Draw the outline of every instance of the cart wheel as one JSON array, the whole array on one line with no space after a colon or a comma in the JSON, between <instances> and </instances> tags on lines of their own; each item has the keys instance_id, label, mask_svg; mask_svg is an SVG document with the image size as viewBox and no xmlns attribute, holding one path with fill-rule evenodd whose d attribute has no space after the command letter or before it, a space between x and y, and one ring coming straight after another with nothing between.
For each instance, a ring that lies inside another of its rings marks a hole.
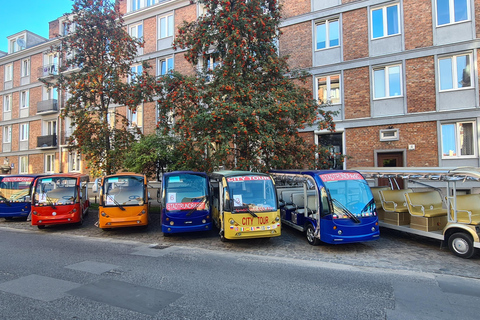
<instances>
[{"instance_id":1,"label":"cart wheel","mask_svg":"<svg viewBox=\"0 0 480 320\"><path fill-rule=\"evenodd\" d=\"M314 246L319 244L320 242L320 240L319 239L315 237L315 230L312 224L309 223L305 231L306 237L309 244Z\"/></svg>"},{"instance_id":2,"label":"cart wheel","mask_svg":"<svg viewBox=\"0 0 480 320\"><path fill-rule=\"evenodd\" d=\"M229 240L227 239L226 239L224 235L224 231L220 231L219 233L221 242L226 242Z\"/></svg>"},{"instance_id":3,"label":"cart wheel","mask_svg":"<svg viewBox=\"0 0 480 320\"><path fill-rule=\"evenodd\" d=\"M472 238L471 236L467 234L462 232L458 232L451 235L448 239L448 245L451 252L460 257L466 259L470 258L474 255L475 251Z\"/></svg>"}]
</instances>

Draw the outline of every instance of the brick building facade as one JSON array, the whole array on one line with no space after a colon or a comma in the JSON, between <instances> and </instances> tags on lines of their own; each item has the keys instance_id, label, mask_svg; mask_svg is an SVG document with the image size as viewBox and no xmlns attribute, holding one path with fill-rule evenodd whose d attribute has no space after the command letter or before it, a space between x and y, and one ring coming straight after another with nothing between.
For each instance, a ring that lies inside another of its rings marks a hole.
<instances>
[{"instance_id":1,"label":"brick building facade","mask_svg":"<svg viewBox=\"0 0 480 320\"><path fill-rule=\"evenodd\" d=\"M479 166L479 125L478 40L480 33L480 0L450 1L448 6L436 0L279 0L283 7L282 34L279 43L279 55L290 55L290 68L307 70L311 75L310 87L315 98L329 101L338 114L335 118L337 131L333 133L307 127L301 134L313 143L333 140L336 149L349 156L344 167L396 165L407 166ZM69 133L69 122L58 117L62 105L61 95L47 90L37 79L53 74L59 61L47 53L56 35L62 32L62 17L50 23L49 40L24 30L9 37L9 52L0 54L0 165L8 158L13 173L85 171L83 157L69 153L65 143ZM138 61L148 61L157 76L171 68L187 75L195 71L184 59L184 53L173 50L172 43L178 26L184 21L192 21L204 12L201 6L188 0L118 0L128 32L137 36L140 29L146 45L139 54ZM145 134L154 132L157 118L154 102L142 105L139 125Z\"/></svg>"}]
</instances>

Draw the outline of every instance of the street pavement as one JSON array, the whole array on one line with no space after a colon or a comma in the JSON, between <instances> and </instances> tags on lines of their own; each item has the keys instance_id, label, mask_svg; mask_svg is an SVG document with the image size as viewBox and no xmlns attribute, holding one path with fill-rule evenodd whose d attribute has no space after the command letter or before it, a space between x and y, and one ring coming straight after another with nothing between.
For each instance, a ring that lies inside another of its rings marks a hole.
<instances>
[{"instance_id":1,"label":"street pavement","mask_svg":"<svg viewBox=\"0 0 480 320\"><path fill-rule=\"evenodd\" d=\"M0 230L17 230L25 232L68 235L74 237L83 237L96 238L100 241L123 242L137 242L161 249L169 247L184 247L220 251L236 252L253 255L326 262L375 270L396 270L400 273L410 271L443 275L450 275L480 279L480 255L478 254L471 259L462 259L455 256L446 248L441 248L439 241L382 228L380 239L364 243L333 245L323 244L316 246L309 245L303 234L286 226L282 226L282 236L268 239L256 239L221 242L216 231L182 234L164 237L160 225L160 215L156 213L150 215L148 228L121 228L104 231L95 226L98 219L98 210L90 209L83 225L79 227L72 225L49 226L41 231L35 226L31 226L30 222L19 220L7 221L0 218Z\"/></svg>"}]
</instances>

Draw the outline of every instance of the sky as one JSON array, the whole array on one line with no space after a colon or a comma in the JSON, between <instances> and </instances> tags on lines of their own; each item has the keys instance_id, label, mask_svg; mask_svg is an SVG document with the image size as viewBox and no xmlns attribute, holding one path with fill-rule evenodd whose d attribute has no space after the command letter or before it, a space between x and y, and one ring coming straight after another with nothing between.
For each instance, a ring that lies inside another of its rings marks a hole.
<instances>
[{"instance_id":1,"label":"sky","mask_svg":"<svg viewBox=\"0 0 480 320\"><path fill-rule=\"evenodd\" d=\"M27 30L48 39L49 33L49 22L53 21L67 12L71 12L73 0L0 0L0 51L8 52L8 46L7 37L22 31Z\"/></svg>"}]
</instances>

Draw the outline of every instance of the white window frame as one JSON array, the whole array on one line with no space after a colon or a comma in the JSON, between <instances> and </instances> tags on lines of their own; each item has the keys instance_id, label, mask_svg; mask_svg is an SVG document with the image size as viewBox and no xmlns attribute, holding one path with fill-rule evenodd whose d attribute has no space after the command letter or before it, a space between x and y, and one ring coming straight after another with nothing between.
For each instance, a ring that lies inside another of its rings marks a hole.
<instances>
[{"instance_id":1,"label":"white window frame","mask_svg":"<svg viewBox=\"0 0 480 320\"><path fill-rule=\"evenodd\" d=\"M215 60L213 56L214 55L209 54L207 58L208 59L203 58L203 57L199 59L198 69L200 73L206 72L205 73L206 84L207 83L211 83L214 79L214 74L210 74L208 73L212 71L217 67L221 66L221 62Z\"/></svg>"},{"instance_id":2,"label":"white window frame","mask_svg":"<svg viewBox=\"0 0 480 320\"><path fill-rule=\"evenodd\" d=\"M140 64L135 64L130 67L132 74L128 76L128 83L132 82L133 78L140 74L142 74L143 70L143 66L140 62Z\"/></svg>"},{"instance_id":3,"label":"white window frame","mask_svg":"<svg viewBox=\"0 0 480 320\"><path fill-rule=\"evenodd\" d=\"M443 56L438 58L438 86L439 92L443 92L456 90L471 89L473 86L473 72L472 74L473 55L470 53L462 53L464 54L459 54L448 56ZM468 56L470 63L470 86L466 87L459 87L456 80L457 70L457 58L462 56ZM441 80L441 71L440 64L441 60L446 60L451 59L452 71L451 69L452 75L452 88L445 89L441 89L442 85Z\"/></svg>"},{"instance_id":4,"label":"white window frame","mask_svg":"<svg viewBox=\"0 0 480 320\"><path fill-rule=\"evenodd\" d=\"M55 153L48 153L50 154L45 154L45 164L44 162L45 173L54 173L55 171Z\"/></svg>"},{"instance_id":5,"label":"white window frame","mask_svg":"<svg viewBox=\"0 0 480 320\"><path fill-rule=\"evenodd\" d=\"M58 124L56 119L51 119L53 120L48 120L44 121L44 127L43 125L44 134L43 134L44 136L53 135L57 135L58 131Z\"/></svg>"},{"instance_id":6,"label":"white window frame","mask_svg":"<svg viewBox=\"0 0 480 320\"><path fill-rule=\"evenodd\" d=\"M158 17L158 39L164 39L169 37L173 37L175 28L175 24L173 12L169 14L163 15ZM162 19L165 19L166 25L165 25L167 30L166 31L164 36L162 36L162 30L163 32L162 23ZM170 27L169 22L169 18L173 19L172 20L172 24Z\"/></svg>"},{"instance_id":7,"label":"white window frame","mask_svg":"<svg viewBox=\"0 0 480 320\"><path fill-rule=\"evenodd\" d=\"M440 124L441 138L441 151L442 159L455 159L476 158L478 153L477 147L478 145L478 141L477 126L476 121L472 120L470 121L445 122ZM472 133L473 155L461 155L461 146L459 137L461 136L460 124L468 124L472 124ZM455 155L450 156L450 155L446 156L443 151L444 139L442 127L444 125L455 125L454 131Z\"/></svg>"},{"instance_id":8,"label":"white window frame","mask_svg":"<svg viewBox=\"0 0 480 320\"><path fill-rule=\"evenodd\" d=\"M13 53L26 49L26 45L25 47L19 47L17 41L19 39L23 39L25 42L26 44L26 35L24 34L22 34L18 36L9 40L9 52L10 54Z\"/></svg>"},{"instance_id":9,"label":"white window frame","mask_svg":"<svg viewBox=\"0 0 480 320\"><path fill-rule=\"evenodd\" d=\"M327 75L319 76L316 77L316 89L317 101L320 101L321 99L319 95L319 80L325 77L326 81L327 101L321 101L324 103L331 102L332 93L331 82L331 78L334 77L338 76L339 78L339 85L338 89L339 97L338 96L339 101L334 103L332 101L332 105L337 105L342 104L342 77L340 73L336 73L338 74L331 74Z\"/></svg>"},{"instance_id":10,"label":"white window frame","mask_svg":"<svg viewBox=\"0 0 480 320\"><path fill-rule=\"evenodd\" d=\"M21 65L21 77L26 77L30 75L30 59L23 59Z\"/></svg>"},{"instance_id":11,"label":"white window frame","mask_svg":"<svg viewBox=\"0 0 480 320\"><path fill-rule=\"evenodd\" d=\"M172 55L171 57L161 58L160 57L157 61L157 76L161 76L167 74L171 71L174 70L174 58ZM163 75L162 72L162 63L165 62L167 69L165 73ZM172 68L169 69L168 66L169 61L171 61L172 65Z\"/></svg>"},{"instance_id":12,"label":"white window frame","mask_svg":"<svg viewBox=\"0 0 480 320\"><path fill-rule=\"evenodd\" d=\"M129 108L127 108L127 118L129 127L132 128L136 127L141 128L143 127L143 107L142 105L138 105L135 112L134 112Z\"/></svg>"},{"instance_id":13,"label":"white window frame","mask_svg":"<svg viewBox=\"0 0 480 320\"><path fill-rule=\"evenodd\" d=\"M127 13L137 11L143 8L144 8L155 5L155 4L159 2L159 0L128 0L127 3Z\"/></svg>"},{"instance_id":14,"label":"white window frame","mask_svg":"<svg viewBox=\"0 0 480 320\"><path fill-rule=\"evenodd\" d=\"M24 90L20 92L20 109L25 109L29 108L29 90Z\"/></svg>"},{"instance_id":15,"label":"white window frame","mask_svg":"<svg viewBox=\"0 0 480 320\"><path fill-rule=\"evenodd\" d=\"M449 2L449 23L439 24L438 13L438 0L434 0L435 10L435 14L434 12L437 27L447 26L449 25L471 21L471 2L470 0L466 0L467 17L465 20L455 21L455 17L454 2L456 0L448 0Z\"/></svg>"},{"instance_id":16,"label":"white window frame","mask_svg":"<svg viewBox=\"0 0 480 320\"><path fill-rule=\"evenodd\" d=\"M28 162L28 156L19 156L19 173L22 174L27 174L28 172L29 163Z\"/></svg>"},{"instance_id":17,"label":"white window frame","mask_svg":"<svg viewBox=\"0 0 480 320\"><path fill-rule=\"evenodd\" d=\"M387 37L395 36L401 34L400 25L400 7L399 3L394 3L396 4L384 5L386 6L372 8L370 11L371 33L371 39L379 39ZM397 27L398 33L388 35L388 27L387 8L393 7L396 6L397 8ZM382 10L383 22L383 36L375 37L374 38L373 17L373 12L380 9Z\"/></svg>"},{"instance_id":18,"label":"white window frame","mask_svg":"<svg viewBox=\"0 0 480 320\"><path fill-rule=\"evenodd\" d=\"M58 100L58 90L57 88L49 87L44 86L43 95L44 99L43 99L44 101L49 100Z\"/></svg>"},{"instance_id":19,"label":"white window frame","mask_svg":"<svg viewBox=\"0 0 480 320\"><path fill-rule=\"evenodd\" d=\"M144 35L143 31L144 31L143 23L137 23L129 26L129 35L133 38L139 39L143 39ZM139 35L139 28L141 25L141 35Z\"/></svg>"},{"instance_id":20,"label":"white window frame","mask_svg":"<svg viewBox=\"0 0 480 320\"><path fill-rule=\"evenodd\" d=\"M399 139L399 129L383 129L379 131L380 137L380 141L398 141Z\"/></svg>"},{"instance_id":21,"label":"white window frame","mask_svg":"<svg viewBox=\"0 0 480 320\"><path fill-rule=\"evenodd\" d=\"M376 67L372 68L372 77L373 81L372 84L373 92L372 92L374 100L378 100L392 98L398 98L403 96L403 71L402 64L393 64L391 65ZM394 67L399 67L400 94L398 95L391 95L390 92L390 83L389 74L388 70ZM384 70L384 74L385 80L384 84L385 92L385 96L381 97L376 97L375 94L375 71L379 71L377 70Z\"/></svg>"},{"instance_id":22,"label":"white window frame","mask_svg":"<svg viewBox=\"0 0 480 320\"><path fill-rule=\"evenodd\" d=\"M8 125L3 127L3 143L11 143L12 141L12 126L10 125Z\"/></svg>"},{"instance_id":23,"label":"white window frame","mask_svg":"<svg viewBox=\"0 0 480 320\"><path fill-rule=\"evenodd\" d=\"M19 133L19 137L20 141L28 141L29 139L29 123L22 123L20 124Z\"/></svg>"},{"instance_id":24,"label":"white window frame","mask_svg":"<svg viewBox=\"0 0 480 320\"><path fill-rule=\"evenodd\" d=\"M203 4L197 2L197 17L201 17L207 15L208 11L207 12L207 7Z\"/></svg>"},{"instance_id":25,"label":"white window frame","mask_svg":"<svg viewBox=\"0 0 480 320\"><path fill-rule=\"evenodd\" d=\"M11 112L12 110L12 94L8 94L4 96L3 101L3 107L4 105L3 111L6 112Z\"/></svg>"},{"instance_id":26,"label":"white window frame","mask_svg":"<svg viewBox=\"0 0 480 320\"><path fill-rule=\"evenodd\" d=\"M9 63L11 64L6 64L4 68L5 72L4 80L5 82L12 81L13 79L13 63Z\"/></svg>"},{"instance_id":27,"label":"white window frame","mask_svg":"<svg viewBox=\"0 0 480 320\"><path fill-rule=\"evenodd\" d=\"M70 172L80 172L81 166L81 155L78 151L68 152L69 161L68 159L69 171Z\"/></svg>"},{"instance_id":28,"label":"white window frame","mask_svg":"<svg viewBox=\"0 0 480 320\"><path fill-rule=\"evenodd\" d=\"M340 26L340 19L337 17L333 18L331 18L326 20L320 21L315 24L315 49L316 51L323 50L331 48L339 47L340 45L341 37ZM330 24L334 22L338 22L338 44L333 46L330 46ZM325 47L323 48L317 48L317 40L318 26L320 26L321 25L325 25Z\"/></svg>"}]
</instances>

